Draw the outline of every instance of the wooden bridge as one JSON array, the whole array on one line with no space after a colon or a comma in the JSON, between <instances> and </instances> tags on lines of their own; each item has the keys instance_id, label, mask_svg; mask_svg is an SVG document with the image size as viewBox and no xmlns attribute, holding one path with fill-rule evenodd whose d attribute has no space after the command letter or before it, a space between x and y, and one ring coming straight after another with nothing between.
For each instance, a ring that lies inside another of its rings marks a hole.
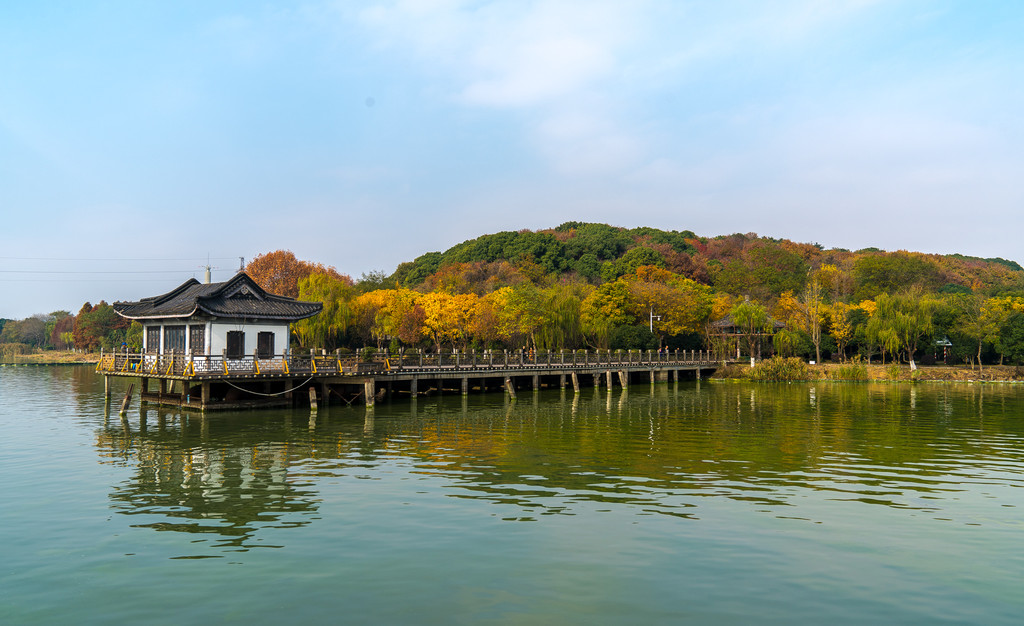
<instances>
[{"instance_id":1,"label":"wooden bridge","mask_svg":"<svg viewBox=\"0 0 1024 626\"><path fill-rule=\"evenodd\" d=\"M311 406L334 400L350 404L359 399L371 406L384 395L482 392L501 389L515 397L517 389L565 388L570 385L578 392L582 386L616 385L627 386L632 382L665 382L683 377L698 379L726 363L706 351L613 351L553 350L549 351L477 351L427 354L420 351L391 355L386 353L366 362L325 352L300 354L228 356L116 352L102 355L95 371L104 375L109 399L111 376L140 378L141 401L201 410L230 409L293 405L308 396ZM150 390L150 380L156 380L158 389Z\"/></svg>"}]
</instances>

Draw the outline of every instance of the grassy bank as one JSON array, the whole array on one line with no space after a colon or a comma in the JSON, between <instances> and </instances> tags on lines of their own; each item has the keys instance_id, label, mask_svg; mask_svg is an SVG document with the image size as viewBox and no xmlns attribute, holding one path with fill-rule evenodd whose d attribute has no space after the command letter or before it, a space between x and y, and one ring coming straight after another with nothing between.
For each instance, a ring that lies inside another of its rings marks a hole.
<instances>
[{"instance_id":1,"label":"grassy bank","mask_svg":"<svg viewBox=\"0 0 1024 626\"><path fill-rule=\"evenodd\" d=\"M98 362L100 357L99 353L86 353L70 351L43 351L29 354L8 355L0 358L0 365L57 365L80 364L94 364Z\"/></svg>"},{"instance_id":2,"label":"grassy bank","mask_svg":"<svg viewBox=\"0 0 1024 626\"><path fill-rule=\"evenodd\" d=\"M853 380L876 381L919 381L976 382L980 381L995 382L1024 382L1024 366L985 366L979 374L978 369L967 366L921 366L913 373L907 364L891 365L867 364L843 364L827 363L806 366L806 380ZM751 368L747 365L736 364L719 370L713 377L729 379L749 379Z\"/></svg>"}]
</instances>

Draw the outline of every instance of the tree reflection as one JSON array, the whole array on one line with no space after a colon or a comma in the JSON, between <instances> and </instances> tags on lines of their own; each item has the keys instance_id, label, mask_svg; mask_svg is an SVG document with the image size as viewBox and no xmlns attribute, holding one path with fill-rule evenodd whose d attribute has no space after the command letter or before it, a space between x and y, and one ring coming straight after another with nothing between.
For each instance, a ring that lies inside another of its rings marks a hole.
<instances>
[{"instance_id":1,"label":"tree reflection","mask_svg":"<svg viewBox=\"0 0 1024 626\"><path fill-rule=\"evenodd\" d=\"M319 519L325 481L347 485L352 498L408 499L423 492L418 479L430 482L432 495L500 505L502 518L531 521L542 515L570 515L630 508L635 513L698 519L708 499L727 500L780 516L791 515L806 501L848 501L916 511L936 511L971 487L992 479L1022 487L1021 477L1007 473L1022 439L1022 424L1016 412L1024 393L1018 388L831 383L777 384L704 383L663 385L610 394L542 392L516 402L499 395L454 396L379 404L373 411L351 408L321 412L314 421L301 412L273 411L204 418L149 410L136 427L112 420L97 434L101 456L132 469L130 479L112 489L114 510L139 517L138 526L214 536L219 546L242 550L257 546L259 529L301 527ZM367 476L388 482L378 495L365 482L357 487L351 481Z\"/></svg>"},{"instance_id":2,"label":"tree reflection","mask_svg":"<svg viewBox=\"0 0 1024 626\"><path fill-rule=\"evenodd\" d=\"M126 424L112 422L96 435L100 454L112 462L123 463L134 469L130 479L114 487L110 496L113 508L121 514L141 517L137 527L211 535L216 538L215 547L231 547L243 550L254 547L279 547L255 542L254 537L261 528L299 527L310 523L318 508L317 494L309 482L295 479L290 469L296 458L305 458L311 445L306 428L292 428L282 420L272 420L268 430L266 422L260 421L261 428L236 420L217 421L213 418L180 415L160 410L142 409L142 425L133 432Z\"/></svg>"}]
</instances>

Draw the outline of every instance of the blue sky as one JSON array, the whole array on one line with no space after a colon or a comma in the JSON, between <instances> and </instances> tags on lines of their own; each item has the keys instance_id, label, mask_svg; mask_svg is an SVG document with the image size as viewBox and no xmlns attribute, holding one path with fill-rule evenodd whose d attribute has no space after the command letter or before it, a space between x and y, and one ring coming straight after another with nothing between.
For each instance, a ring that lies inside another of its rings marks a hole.
<instances>
[{"instance_id":1,"label":"blue sky","mask_svg":"<svg viewBox=\"0 0 1024 626\"><path fill-rule=\"evenodd\" d=\"M244 258L282 248L357 277L492 231L549 228L570 220L693 231L704 236L745 232L853 249L871 246L1024 260L1021 241L1024 176L1024 3L893 0L659 2L430 0L397 2L74 2L0 4L0 317L19 318L92 302L136 299L169 290L195 274L210 256L215 280L226 280Z\"/></svg>"}]
</instances>

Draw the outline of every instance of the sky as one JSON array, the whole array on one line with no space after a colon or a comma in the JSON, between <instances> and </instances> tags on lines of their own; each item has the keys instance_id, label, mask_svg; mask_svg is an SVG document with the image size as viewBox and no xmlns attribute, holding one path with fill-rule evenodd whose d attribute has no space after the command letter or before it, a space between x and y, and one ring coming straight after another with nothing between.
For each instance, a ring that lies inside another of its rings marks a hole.
<instances>
[{"instance_id":1,"label":"sky","mask_svg":"<svg viewBox=\"0 0 1024 626\"><path fill-rule=\"evenodd\" d=\"M396 269L397 264L490 232L551 228L569 220L692 231L704 237L744 232L854 250L873 247L1024 260L1024 36L1024 2L907 0L646 1L417 0L368 2L57 1L0 3L0 317L15 318L164 293L212 265L214 281L229 279L243 261L280 248L351 275Z\"/></svg>"}]
</instances>

